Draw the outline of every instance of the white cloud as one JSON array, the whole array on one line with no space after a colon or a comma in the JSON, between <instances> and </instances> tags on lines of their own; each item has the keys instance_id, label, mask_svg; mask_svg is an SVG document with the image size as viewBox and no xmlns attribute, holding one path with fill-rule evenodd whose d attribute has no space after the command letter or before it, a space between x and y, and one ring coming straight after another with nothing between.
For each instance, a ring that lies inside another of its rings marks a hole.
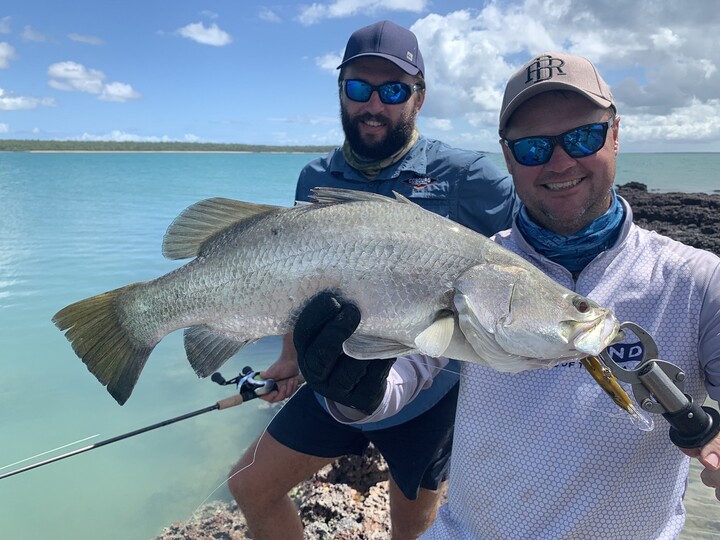
<instances>
[{"instance_id":1,"label":"white cloud","mask_svg":"<svg viewBox=\"0 0 720 540\"><path fill-rule=\"evenodd\" d=\"M338 117L302 115L297 115L290 117L268 118L269 123L270 122L315 126L320 125L337 125L339 121Z\"/></svg>"},{"instance_id":2,"label":"white cloud","mask_svg":"<svg viewBox=\"0 0 720 540\"><path fill-rule=\"evenodd\" d=\"M100 94L99 99L107 101L112 101L123 102L132 99L136 99L140 97L140 94L133 89L132 86L124 83L114 82L104 86Z\"/></svg>"},{"instance_id":3,"label":"white cloud","mask_svg":"<svg viewBox=\"0 0 720 540\"><path fill-rule=\"evenodd\" d=\"M177 31L181 36L206 45L218 46L218 47L227 45L232 42L232 37L226 32L221 30L215 23L207 27L201 22L188 24Z\"/></svg>"},{"instance_id":4,"label":"white cloud","mask_svg":"<svg viewBox=\"0 0 720 540\"><path fill-rule=\"evenodd\" d=\"M337 75L337 68L342 61L343 55L342 53L329 53L322 56L315 58L315 64L319 67L324 70L332 73Z\"/></svg>"},{"instance_id":5,"label":"white cloud","mask_svg":"<svg viewBox=\"0 0 720 540\"><path fill-rule=\"evenodd\" d=\"M112 130L111 132L103 134L96 134L84 133L80 136L76 138L76 140L87 141L104 141L127 142L169 142L173 140L166 136L143 136L118 130Z\"/></svg>"},{"instance_id":6,"label":"white cloud","mask_svg":"<svg viewBox=\"0 0 720 540\"><path fill-rule=\"evenodd\" d=\"M625 116L621 119L621 141L634 142L639 142L662 139L670 141L695 142L707 140L720 140L720 98L701 102L694 98L689 105L685 107L678 108L666 115L641 114Z\"/></svg>"},{"instance_id":7,"label":"white cloud","mask_svg":"<svg viewBox=\"0 0 720 540\"><path fill-rule=\"evenodd\" d=\"M266 7L263 7L258 14L258 17L262 20L268 22L276 23L281 22L280 16L272 10Z\"/></svg>"},{"instance_id":8,"label":"white cloud","mask_svg":"<svg viewBox=\"0 0 720 540\"><path fill-rule=\"evenodd\" d=\"M105 75L101 70L89 69L82 65L71 61L66 61L53 64L48 68L49 84L54 89L66 91L75 91L96 94L100 100L122 102L142 96L128 84L118 82L104 83Z\"/></svg>"},{"instance_id":9,"label":"white cloud","mask_svg":"<svg viewBox=\"0 0 720 540\"><path fill-rule=\"evenodd\" d=\"M68 38L73 41L93 45L101 45L105 42L101 38L94 36L85 35L74 33L68 34Z\"/></svg>"},{"instance_id":10,"label":"white cloud","mask_svg":"<svg viewBox=\"0 0 720 540\"><path fill-rule=\"evenodd\" d=\"M47 42L47 37L43 34L38 32L32 29L31 25L26 25L23 30L21 36L23 41L30 42Z\"/></svg>"},{"instance_id":11,"label":"white cloud","mask_svg":"<svg viewBox=\"0 0 720 540\"><path fill-rule=\"evenodd\" d=\"M559 50L586 56L592 60L611 86L623 117L622 141L641 141L645 136L653 140L688 140L698 134L719 146L717 98L720 85L720 51L715 42L720 32L720 19L707 16L707 10L651 0L637 0L618 9L613 3L594 0L522 0L512 3L490 0L480 9L466 9L444 14L431 13L418 19L411 27L418 37L425 62L428 87L427 98L421 114L425 126L450 142L468 140L472 132L476 147L497 148L497 120L505 84L510 75L535 54L545 51ZM334 53L315 59L317 65L328 68ZM452 131L443 131L443 120L451 121ZM328 16L329 4L315 8Z\"/></svg>"},{"instance_id":12,"label":"white cloud","mask_svg":"<svg viewBox=\"0 0 720 540\"><path fill-rule=\"evenodd\" d=\"M427 123L430 128L440 131L450 131L453 129L452 120L445 118L435 118L431 117L429 118L425 118L425 122Z\"/></svg>"},{"instance_id":13,"label":"white cloud","mask_svg":"<svg viewBox=\"0 0 720 540\"><path fill-rule=\"evenodd\" d=\"M324 19L343 18L359 14L368 15L373 15L378 12L395 11L403 11L417 13L425 11L428 5L428 0L336 0L328 4L316 3L301 6L298 20L305 25L312 25Z\"/></svg>"},{"instance_id":14,"label":"white cloud","mask_svg":"<svg viewBox=\"0 0 720 540\"><path fill-rule=\"evenodd\" d=\"M53 88L66 91L77 91L89 93L98 94L102 92L105 75L102 71L93 69L88 69L84 66L75 62L68 61L51 64L48 69L48 74L50 78L49 85Z\"/></svg>"},{"instance_id":15,"label":"white cloud","mask_svg":"<svg viewBox=\"0 0 720 540\"><path fill-rule=\"evenodd\" d=\"M119 130L113 130L103 134L99 134L83 133L80 137L76 137L72 140L91 141L135 142L177 142L178 138L172 138L166 135L159 136L155 135L140 135ZM180 140L186 142L199 142L201 139L193 134L185 134Z\"/></svg>"},{"instance_id":16,"label":"white cloud","mask_svg":"<svg viewBox=\"0 0 720 540\"><path fill-rule=\"evenodd\" d=\"M10 129L9 125L5 123L0 123L0 133L9 133Z\"/></svg>"},{"instance_id":17,"label":"white cloud","mask_svg":"<svg viewBox=\"0 0 720 540\"><path fill-rule=\"evenodd\" d=\"M8 68L10 60L15 59L15 50L9 43L5 42L0 42L0 69Z\"/></svg>"},{"instance_id":18,"label":"white cloud","mask_svg":"<svg viewBox=\"0 0 720 540\"><path fill-rule=\"evenodd\" d=\"M0 88L0 111L23 110L29 110L44 106L46 107L55 106L55 101L51 98L37 98L22 96L14 96Z\"/></svg>"},{"instance_id":19,"label":"white cloud","mask_svg":"<svg viewBox=\"0 0 720 540\"><path fill-rule=\"evenodd\" d=\"M6 16L1 19L0 20L0 34L7 34L11 33L11 29L10 24L11 17L10 16Z\"/></svg>"}]
</instances>

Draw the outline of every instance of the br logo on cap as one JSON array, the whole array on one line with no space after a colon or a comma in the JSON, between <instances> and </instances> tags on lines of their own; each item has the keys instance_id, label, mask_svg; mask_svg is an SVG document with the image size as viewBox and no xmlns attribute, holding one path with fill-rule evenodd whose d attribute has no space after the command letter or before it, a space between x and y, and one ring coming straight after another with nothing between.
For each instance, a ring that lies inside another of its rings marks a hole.
<instances>
[{"instance_id":1,"label":"br logo on cap","mask_svg":"<svg viewBox=\"0 0 720 540\"><path fill-rule=\"evenodd\" d=\"M535 83L551 79L553 78L554 74L558 76L562 76L567 75L563 69L565 64L564 60L547 55L539 57L527 67L527 77L526 84Z\"/></svg>"},{"instance_id":2,"label":"br logo on cap","mask_svg":"<svg viewBox=\"0 0 720 540\"><path fill-rule=\"evenodd\" d=\"M406 52L406 57L408 61L412 62L413 60L413 53L409 51Z\"/></svg>"}]
</instances>

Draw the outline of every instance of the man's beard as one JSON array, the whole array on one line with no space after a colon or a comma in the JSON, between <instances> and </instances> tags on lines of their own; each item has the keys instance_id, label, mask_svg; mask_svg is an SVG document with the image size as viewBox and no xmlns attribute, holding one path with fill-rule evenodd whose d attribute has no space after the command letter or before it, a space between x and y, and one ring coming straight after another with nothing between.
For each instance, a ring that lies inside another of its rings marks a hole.
<instances>
[{"instance_id":1,"label":"man's beard","mask_svg":"<svg viewBox=\"0 0 720 540\"><path fill-rule=\"evenodd\" d=\"M407 144L414 131L414 115L410 112L401 116L395 125L385 116L379 115L363 114L352 119L341 106L341 119L344 132L350 147L357 156L370 160L380 160L392 156ZM359 124L368 120L374 120L384 123L388 128L386 136L380 141L369 144L363 141L360 133Z\"/></svg>"}]
</instances>

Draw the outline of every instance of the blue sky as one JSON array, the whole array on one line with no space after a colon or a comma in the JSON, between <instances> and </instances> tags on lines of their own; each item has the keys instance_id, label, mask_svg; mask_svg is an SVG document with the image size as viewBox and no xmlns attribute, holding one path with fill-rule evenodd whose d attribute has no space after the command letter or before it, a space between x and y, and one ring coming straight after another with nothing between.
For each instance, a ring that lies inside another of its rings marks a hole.
<instances>
[{"instance_id":1,"label":"blue sky","mask_svg":"<svg viewBox=\"0 0 720 540\"><path fill-rule=\"evenodd\" d=\"M496 126L503 88L507 77L535 53L550 50L564 50L592 58L609 83L618 102L621 116L621 148L626 151L720 151L720 17L707 3L670 0L530 0L478 2L449 0L321 0L316 2L236 0L71 0L3 0L0 6L0 139L187 141L285 145L332 145L342 143L336 88L336 67L351 32L380 19L390 19L416 32L426 63L428 95L418 123L423 133L462 147L498 152Z\"/></svg>"}]
</instances>

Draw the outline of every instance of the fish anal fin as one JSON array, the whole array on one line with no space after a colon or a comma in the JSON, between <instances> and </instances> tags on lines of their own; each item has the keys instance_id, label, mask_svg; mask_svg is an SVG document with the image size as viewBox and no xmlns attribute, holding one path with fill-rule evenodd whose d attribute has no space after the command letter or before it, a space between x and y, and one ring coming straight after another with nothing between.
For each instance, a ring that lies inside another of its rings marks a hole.
<instances>
[{"instance_id":1,"label":"fish anal fin","mask_svg":"<svg viewBox=\"0 0 720 540\"><path fill-rule=\"evenodd\" d=\"M256 340L240 340L220 334L206 326L194 326L186 329L184 333L184 346L189 363L199 377L206 377L214 372L231 357L245 346Z\"/></svg>"},{"instance_id":2,"label":"fish anal fin","mask_svg":"<svg viewBox=\"0 0 720 540\"><path fill-rule=\"evenodd\" d=\"M238 223L259 215L275 211L282 207L264 204L257 204L224 198L211 198L196 203L187 208L172 222L164 236L162 250L164 256L170 259L181 259L194 257L200 254L203 244L210 238L224 230Z\"/></svg>"}]
</instances>

